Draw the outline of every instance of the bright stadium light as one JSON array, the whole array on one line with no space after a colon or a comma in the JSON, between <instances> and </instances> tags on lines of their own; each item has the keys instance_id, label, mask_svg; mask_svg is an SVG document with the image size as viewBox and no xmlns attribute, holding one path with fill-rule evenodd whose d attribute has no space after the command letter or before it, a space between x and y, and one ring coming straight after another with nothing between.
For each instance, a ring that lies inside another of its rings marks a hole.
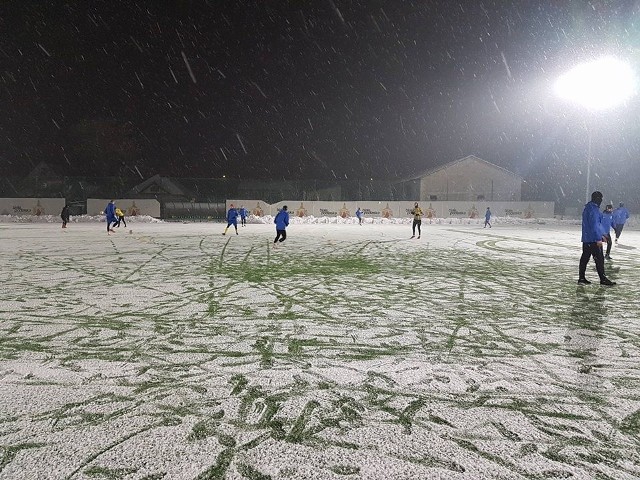
<instances>
[{"instance_id":1,"label":"bright stadium light","mask_svg":"<svg viewBox=\"0 0 640 480\"><path fill-rule=\"evenodd\" d=\"M560 97L583 106L592 111L605 109L617 106L633 96L637 90L637 84L634 72L630 65L618 59L611 57L604 57L596 60L578 65L561 76L555 84L555 91Z\"/></svg>"},{"instance_id":2,"label":"bright stadium light","mask_svg":"<svg viewBox=\"0 0 640 480\"><path fill-rule=\"evenodd\" d=\"M635 73L629 64L613 57L603 57L596 60L580 64L559 77L554 86L556 94L563 99L582 106L591 112L605 110L619 105L629 99L637 93L637 82ZM585 201L590 200L591 152L591 131L586 120L585 121L588 137L587 172Z\"/></svg>"}]
</instances>

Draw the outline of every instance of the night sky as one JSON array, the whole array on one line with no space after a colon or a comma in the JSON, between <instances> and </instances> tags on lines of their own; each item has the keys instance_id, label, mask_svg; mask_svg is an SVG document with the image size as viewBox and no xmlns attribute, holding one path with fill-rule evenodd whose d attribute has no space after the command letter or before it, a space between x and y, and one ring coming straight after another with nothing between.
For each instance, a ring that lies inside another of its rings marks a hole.
<instances>
[{"instance_id":1,"label":"night sky","mask_svg":"<svg viewBox=\"0 0 640 480\"><path fill-rule=\"evenodd\" d=\"M208 177L302 179L407 177L473 153L541 184L552 181L555 194L582 182L587 148L586 124L592 129L594 173L618 181L634 176L637 187L640 134L637 98L611 112L592 117L552 96L549 85L574 62L607 53L640 63L640 1L421 1L383 0L245 1L18 1L2 2L0 15L0 175L23 175L44 160L61 175L94 175Z\"/></svg>"}]
</instances>

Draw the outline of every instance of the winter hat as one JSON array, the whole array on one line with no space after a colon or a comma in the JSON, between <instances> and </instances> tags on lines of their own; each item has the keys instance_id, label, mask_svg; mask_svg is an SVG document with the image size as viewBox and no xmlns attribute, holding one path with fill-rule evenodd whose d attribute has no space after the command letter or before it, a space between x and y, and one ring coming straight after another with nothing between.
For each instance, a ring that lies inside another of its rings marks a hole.
<instances>
[{"instance_id":1,"label":"winter hat","mask_svg":"<svg viewBox=\"0 0 640 480\"><path fill-rule=\"evenodd\" d=\"M591 196L591 200L599 206L602 203L603 195L600 191L594 191Z\"/></svg>"}]
</instances>

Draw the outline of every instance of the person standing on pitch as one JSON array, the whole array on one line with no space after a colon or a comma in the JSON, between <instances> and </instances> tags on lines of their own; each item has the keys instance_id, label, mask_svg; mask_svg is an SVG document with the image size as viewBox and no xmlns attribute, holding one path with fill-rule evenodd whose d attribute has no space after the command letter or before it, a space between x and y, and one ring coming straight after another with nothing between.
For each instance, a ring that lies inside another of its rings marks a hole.
<instances>
[{"instance_id":1,"label":"person standing on pitch","mask_svg":"<svg viewBox=\"0 0 640 480\"><path fill-rule=\"evenodd\" d=\"M124 227L126 228L127 226L124 213L121 209L117 208L115 209L115 213L117 220L117 222L115 226L119 228L121 222L124 223Z\"/></svg>"},{"instance_id":2,"label":"person standing on pitch","mask_svg":"<svg viewBox=\"0 0 640 480\"><path fill-rule=\"evenodd\" d=\"M67 228L67 224L70 220L69 209L67 205L65 205L62 210L61 213L62 224L62 228Z\"/></svg>"},{"instance_id":3,"label":"person standing on pitch","mask_svg":"<svg viewBox=\"0 0 640 480\"><path fill-rule=\"evenodd\" d=\"M235 208L233 204L231 204L229 209L227 213L227 221L228 223L222 235L226 235L228 228L232 225L233 225L235 229L236 235L238 235L237 222L238 212L236 208Z\"/></svg>"},{"instance_id":4,"label":"person standing on pitch","mask_svg":"<svg viewBox=\"0 0 640 480\"><path fill-rule=\"evenodd\" d=\"M244 227L246 226L247 209L243 206L241 206L239 210L239 214L241 219L241 226Z\"/></svg>"},{"instance_id":5,"label":"person standing on pitch","mask_svg":"<svg viewBox=\"0 0 640 480\"><path fill-rule=\"evenodd\" d=\"M276 226L276 236L273 242L274 248L278 242L283 243L286 238L286 228L289 224L289 217L288 208L285 204L282 209L278 213L274 219L274 222Z\"/></svg>"},{"instance_id":6,"label":"person standing on pitch","mask_svg":"<svg viewBox=\"0 0 640 480\"><path fill-rule=\"evenodd\" d=\"M419 206L417 201L410 213L414 215L412 226L412 236L409 238L415 238L415 231L417 226L418 232L418 240L421 236L421 219L423 212Z\"/></svg>"},{"instance_id":7,"label":"person standing on pitch","mask_svg":"<svg viewBox=\"0 0 640 480\"><path fill-rule=\"evenodd\" d=\"M491 214L490 207L487 207L485 214L485 219L484 228L488 227L486 226L488 225L490 229L491 227L491 222L490 224Z\"/></svg>"},{"instance_id":8,"label":"person standing on pitch","mask_svg":"<svg viewBox=\"0 0 640 480\"><path fill-rule=\"evenodd\" d=\"M361 207L358 207L355 213L355 214L358 219L360 225L362 225L364 213L360 208Z\"/></svg>"},{"instance_id":9,"label":"person standing on pitch","mask_svg":"<svg viewBox=\"0 0 640 480\"><path fill-rule=\"evenodd\" d=\"M602 248L603 238L605 233L602 224L602 214L599 209L603 196L601 192L596 191L591 194L591 201L585 205L582 215L582 253L579 264L579 275L578 284L583 285L592 283L585 278L586 268L591 257L593 257L596 265L596 269L599 276L601 285L609 286L616 285L616 283L607 278L604 271L604 260Z\"/></svg>"},{"instance_id":10,"label":"person standing on pitch","mask_svg":"<svg viewBox=\"0 0 640 480\"><path fill-rule=\"evenodd\" d=\"M613 226L615 233L615 243L617 243L626 221L629 217L629 213L627 209L621 201L618 208L613 211Z\"/></svg>"},{"instance_id":11,"label":"person standing on pitch","mask_svg":"<svg viewBox=\"0 0 640 480\"><path fill-rule=\"evenodd\" d=\"M607 244L606 253L603 257L608 260L612 260L610 253L612 245L612 239L610 233L612 227L613 219L613 213L612 215L613 206L610 204L605 207L605 209L602 214L602 223L603 229L605 233L603 238Z\"/></svg>"},{"instance_id":12,"label":"person standing on pitch","mask_svg":"<svg viewBox=\"0 0 640 480\"><path fill-rule=\"evenodd\" d=\"M117 221L115 210L115 205L114 200L110 200L110 201L105 209L105 213L107 226L107 234L114 233L116 232L112 229L112 224L116 225Z\"/></svg>"}]
</instances>

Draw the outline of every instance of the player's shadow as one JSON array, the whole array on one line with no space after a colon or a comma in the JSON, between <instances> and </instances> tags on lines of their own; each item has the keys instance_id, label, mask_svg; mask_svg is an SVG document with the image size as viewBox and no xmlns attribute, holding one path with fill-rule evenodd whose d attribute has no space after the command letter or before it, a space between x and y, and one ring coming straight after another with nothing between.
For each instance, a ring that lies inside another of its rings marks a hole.
<instances>
[{"instance_id":1,"label":"player's shadow","mask_svg":"<svg viewBox=\"0 0 640 480\"><path fill-rule=\"evenodd\" d=\"M607 320L606 303L607 288L594 286L586 287L580 284L577 288L575 302L570 313L567 331L564 338L565 348L569 357L575 360L574 368L577 374L574 387L580 390L587 390L593 393L603 392L605 387L597 370L600 365L598 358L598 349L602 340L603 328Z\"/></svg>"}]
</instances>

